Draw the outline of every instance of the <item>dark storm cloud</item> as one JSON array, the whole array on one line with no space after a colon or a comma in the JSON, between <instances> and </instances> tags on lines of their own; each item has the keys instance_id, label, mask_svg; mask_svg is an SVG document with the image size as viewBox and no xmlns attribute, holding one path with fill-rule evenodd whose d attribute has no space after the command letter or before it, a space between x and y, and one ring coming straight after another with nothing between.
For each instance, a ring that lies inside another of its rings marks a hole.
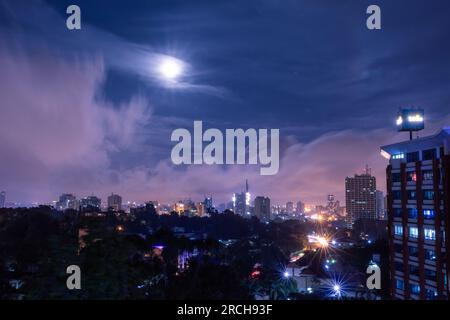
<instances>
[{"instance_id":1,"label":"dark storm cloud","mask_svg":"<svg viewBox=\"0 0 450 320\"><path fill-rule=\"evenodd\" d=\"M163 201L190 196L196 199L210 193L225 202L231 193L242 188L244 176L250 179L253 193L269 195L276 201L296 200L321 201L327 193L336 193L342 200L344 177L362 171L366 163L372 166L381 188L384 184L384 160L379 157L378 146L402 138L393 134L392 122L398 107L412 105L426 107L428 134L448 123L450 95L450 45L448 38L450 31L450 4L446 1L377 1L382 10L382 31L368 31L365 26L367 1L258 0L242 1L48 1L49 5L37 2L0 2L0 54L3 72L0 76L2 131L0 140L2 168L2 184L12 199L49 200L61 192L74 192L80 195L93 192L104 195L114 190L133 200L157 199ZM279 175L261 178L256 167L243 166L226 167L175 167L170 164L170 132L179 127L192 128L192 120L203 120L208 127L229 128L281 128L282 157ZM189 74L182 88L167 90L148 71L148 61L171 54L189 63ZM70 33L65 28L65 8L74 2L82 8L83 31Z\"/></svg>"}]
</instances>

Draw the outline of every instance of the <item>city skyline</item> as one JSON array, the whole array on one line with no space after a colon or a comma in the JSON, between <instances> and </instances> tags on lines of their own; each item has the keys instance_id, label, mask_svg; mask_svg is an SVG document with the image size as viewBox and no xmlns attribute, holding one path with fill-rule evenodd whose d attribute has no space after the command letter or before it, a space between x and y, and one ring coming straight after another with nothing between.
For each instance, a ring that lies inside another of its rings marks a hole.
<instances>
[{"instance_id":1,"label":"city skyline","mask_svg":"<svg viewBox=\"0 0 450 320\"><path fill-rule=\"evenodd\" d=\"M425 109L426 130L420 135L433 134L450 122L450 114L444 107L450 99L445 83L450 79L443 71L449 65L445 55L450 49L447 39L449 23L444 13L450 4L437 0L432 7L421 1L408 2L410 14L405 13L402 4L380 1L386 27L381 33L371 32L365 26L365 5L292 3L282 5L268 1L246 3L236 6L223 1L186 5L183 1L159 2L137 1L131 10L125 10L120 3L108 4L108 15L102 14L102 5L93 5L87 1L77 1L83 13L83 28L79 31L68 31L65 25L67 1L1 2L2 14L0 34L0 93L3 99L0 135L1 189L7 192L8 202L51 202L63 191L85 196L94 193L105 200L111 191L133 201L142 202L157 198L163 203L188 196L199 199L205 194L213 194L218 203L229 201L232 194L241 188L243 176L251 181L256 195L267 195L276 203L301 200L308 203L321 203L325 194L331 193L344 200L344 177L362 172L368 164L379 182L385 179L384 159L379 155L379 146L402 141L406 134L394 132L395 117L399 107L419 106ZM170 132L177 128L189 128L194 120L202 120L208 128L280 128L280 171L272 177L260 177L257 166L241 165L209 166L205 165L173 166L170 161ZM171 86L151 73L152 64L159 59L180 59L186 72L179 86ZM422 17L404 25L409 15ZM240 31L238 36L229 25L236 25ZM387 75L392 75L392 81L385 81Z\"/></svg>"}]
</instances>

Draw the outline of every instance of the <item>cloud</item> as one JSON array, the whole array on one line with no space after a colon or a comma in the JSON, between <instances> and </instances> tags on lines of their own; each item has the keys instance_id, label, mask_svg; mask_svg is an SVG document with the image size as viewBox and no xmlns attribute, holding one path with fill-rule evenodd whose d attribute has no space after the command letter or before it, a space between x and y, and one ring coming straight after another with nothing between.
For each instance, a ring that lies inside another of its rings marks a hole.
<instances>
[{"instance_id":1,"label":"cloud","mask_svg":"<svg viewBox=\"0 0 450 320\"><path fill-rule=\"evenodd\" d=\"M21 197L39 198L43 197L48 199L49 193L62 192L65 187L80 188L93 181L88 180L78 186L75 182L83 180L79 172L96 179L92 172L105 170L111 163L110 152L139 147L137 131L149 121L150 108L146 100L138 97L133 99L128 103L117 106L102 101L96 96L104 77L104 64L102 58L88 59L63 59L45 50L40 50L38 55L32 54L25 49L11 48L2 43L0 47L0 94L2 98L0 124L0 163L0 175L7 188ZM60 177L72 175L73 185L69 185L67 180Z\"/></svg>"}]
</instances>

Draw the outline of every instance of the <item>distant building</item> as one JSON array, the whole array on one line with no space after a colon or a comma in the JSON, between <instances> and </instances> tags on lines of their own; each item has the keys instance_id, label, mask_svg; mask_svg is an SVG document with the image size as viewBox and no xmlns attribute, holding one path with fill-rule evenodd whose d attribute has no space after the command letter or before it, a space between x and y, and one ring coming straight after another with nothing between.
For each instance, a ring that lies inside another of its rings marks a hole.
<instances>
[{"instance_id":1,"label":"distant building","mask_svg":"<svg viewBox=\"0 0 450 320\"><path fill-rule=\"evenodd\" d=\"M299 201L298 201L296 205L296 213L300 214L304 213L305 209L305 206L303 202Z\"/></svg>"},{"instance_id":2,"label":"distant building","mask_svg":"<svg viewBox=\"0 0 450 320\"><path fill-rule=\"evenodd\" d=\"M286 205L286 211L288 214L292 214L294 211L293 202L287 202Z\"/></svg>"},{"instance_id":3,"label":"distant building","mask_svg":"<svg viewBox=\"0 0 450 320\"><path fill-rule=\"evenodd\" d=\"M63 194L59 197L59 201L56 204L56 209L62 211L70 209L77 210L79 205L77 200L75 196L72 194Z\"/></svg>"},{"instance_id":4,"label":"distant building","mask_svg":"<svg viewBox=\"0 0 450 320\"><path fill-rule=\"evenodd\" d=\"M122 210L122 197L116 194L111 194L107 199L108 206L108 210L118 211Z\"/></svg>"},{"instance_id":5,"label":"distant building","mask_svg":"<svg viewBox=\"0 0 450 320\"><path fill-rule=\"evenodd\" d=\"M269 221L271 218L271 208L270 201L269 197L257 196L254 201L254 215L261 221Z\"/></svg>"},{"instance_id":6,"label":"distant building","mask_svg":"<svg viewBox=\"0 0 450 320\"><path fill-rule=\"evenodd\" d=\"M186 210L185 205L182 201L179 201L174 204L173 210L180 215L181 214L183 214L185 210Z\"/></svg>"},{"instance_id":7,"label":"distant building","mask_svg":"<svg viewBox=\"0 0 450 320\"><path fill-rule=\"evenodd\" d=\"M370 174L370 170L366 167L366 172L360 175L356 175L353 177L348 177L345 179L346 199L346 207L347 215L346 220L348 229L352 229L354 221L358 219L377 219L376 204L376 178Z\"/></svg>"},{"instance_id":8,"label":"distant building","mask_svg":"<svg viewBox=\"0 0 450 320\"><path fill-rule=\"evenodd\" d=\"M240 215L244 217L250 217L251 214L250 209L251 197L249 191L248 182L246 179L246 183L245 192L235 193L232 198L233 206L234 213Z\"/></svg>"},{"instance_id":9,"label":"distant building","mask_svg":"<svg viewBox=\"0 0 450 320\"><path fill-rule=\"evenodd\" d=\"M83 211L100 211L101 209L101 199L95 196L92 195L81 199L80 206Z\"/></svg>"},{"instance_id":10,"label":"distant building","mask_svg":"<svg viewBox=\"0 0 450 320\"><path fill-rule=\"evenodd\" d=\"M7 192L4 191L0 192L0 208L4 208L5 207L6 197L6 193Z\"/></svg>"},{"instance_id":11,"label":"distant building","mask_svg":"<svg viewBox=\"0 0 450 320\"><path fill-rule=\"evenodd\" d=\"M212 197L205 197L204 202L203 201L204 208L206 213L210 213L214 208L213 206L213 202Z\"/></svg>"},{"instance_id":12,"label":"distant building","mask_svg":"<svg viewBox=\"0 0 450 320\"><path fill-rule=\"evenodd\" d=\"M205 202L198 202L196 205L196 215L201 217L205 215L206 211L206 209Z\"/></svg>"},{"instance_id":13,"label":"distant building","mask_svg":"<svg viewBox=\"0 0 450 320\"><path fill-rule=\"evenodd\" d=\"M431 300L437 299L448 300L450 296L449 282L450 268L449 242L450 226L450 128L445 128L435 135L415 139L381 147L381 154L389 160L386 172L387 180L387 198L389 247L390 287L392 298L408 300L424 299Z\"/></svg>"},{"instance_id":14,"label":"distant building","mask_svg":"<svg viewBox=\"0 0 450 320\"><path fill-rule=\"evenodd\" d=\"M377 219L380 220L384 220L385 218L385 202L384 195L382 191L377 190L376 193L376 205Z\"/></svg>"}]
</instances>

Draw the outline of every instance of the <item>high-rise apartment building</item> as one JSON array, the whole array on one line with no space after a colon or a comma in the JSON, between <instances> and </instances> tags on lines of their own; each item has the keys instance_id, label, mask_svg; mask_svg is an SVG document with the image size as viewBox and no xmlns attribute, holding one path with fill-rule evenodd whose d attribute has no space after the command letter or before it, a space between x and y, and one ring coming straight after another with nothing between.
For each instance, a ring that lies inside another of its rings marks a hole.
<instances>
[{"instance_id":1,"label":"high-rise apartment building","mask_svg":"<svg viewBox=\"0 0 450 320\"><path fill-rule=\"evenodd\" d=\"M383 192L379 190L377 190L376 193L376 205L377 219L380 220L385 220L385 211L386 213L385 204L385 198Z\"/></svg>"},{"instance_id":2,"label":"high-rise apartment building","mask_svg":"<svg viewBox=\"0 0 450 320\"><path fill-rule=\"evenodd\" d=\"M116 194L112 194L107 198L108 208L109 209L110 209L117 212L118 211L122 210L122 197Z\"/></svg>"},{"instance_id":3,"label":"high-rise apartment building","mask_svg":"<svg viewBox=\"0 0 450 320\"><path fill-rule=\"evenodd\" d=\"M346 220L348 229L352 229L355 221L359 219L371 219L375 220L377 216L376 213L376 181L375 177L371 175L369 169L367 168L365 173L358 175L357 174L352 177L347 177L345 180L345 189L347 217Z\"/></svg>"},{"instance_id":4,"label":"high-rise apartment building","mask_svg":"<svg viewBox=\"0 0 450 320\"><path fill-rule=\"evenodd\" d=\"M254 213L257 218L261 221L266 221L264 222L270 221L271 215L270 217L271 211L270 201L269 197L257 196L254 201Z\"/></svg>"},{"instance_id":5,"label":"high-rise apartment building","mask_svg":"<svg viewBox=\"0 0 450 320\"><path fill-rule=\"evenodd\" d=\"M59 201L56 204L56 209L62 211L70 209L77 210L79 205L77 200L75 196L73 194L69 194L65 193L67 194L63 194L59 197Z\"/></svg>"},{"instance_id":6,"label":"high-rise apartment building","mask_svg":"<svg viewBox=\"0 0 450 320\"><path fill-rule=\"evenodd\" d=\"M449 246L450 220L450 128L445 128L436 135L415 139L382 147L380 153L390 161L386 169L387 183L387 199L390 267L390 288L392 297L399 299L449 299L449 278L450 257L447 250Z\"/></svg>"},{"instance_id":7,"label":"high-rise apartment building","mask_svg":"<svg viewBox=\"0 0 450 320\"><path fill-rule=\"evenodd\" d=\"M288 214L292 214L294 211L294 209L293 202L290 202L290 201L286 203L286 211Z\"/></svg>"},{"instance_id":8,"label":"high-rise apartment building","mask_svg":"<svg viewBox=\"0 0 450 320\"><path fill-rule=\"evenodd\" d=\"M304 213L305 209L305 206L303 202L299 201L296 204L296 213L298 213L299 214Z\"/></svg>"}]
</instances>

